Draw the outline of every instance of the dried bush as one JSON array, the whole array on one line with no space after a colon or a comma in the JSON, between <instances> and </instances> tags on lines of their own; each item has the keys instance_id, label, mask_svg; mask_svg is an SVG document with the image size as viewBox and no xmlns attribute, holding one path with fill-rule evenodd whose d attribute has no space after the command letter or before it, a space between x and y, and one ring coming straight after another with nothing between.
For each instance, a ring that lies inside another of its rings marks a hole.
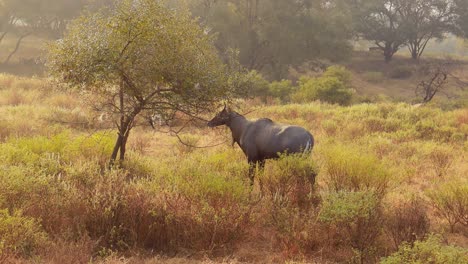
<instances>
[{"instance_id":1,"label":"dried bush","mask_svg":"<svg viewBox=\"0 0 468 264\"><path fill-rule=\"evenodd\" d=\"M430 223L426 211L426 207L423 201L419 198L412 198L411 200L391 205L385 217L385 226L387 233L393 242L396 249L401 243L406 242L413 246L414 241L424 239L429 230Z\"/></svg>"},{"instance_id":2,"label":"dried bush","mask_svg":"<svg viewBox=\"0 0 468 264\"><path fill-rule=\"evenodd\" d=\"M266 166L263 174L259 178L262 193L266 194L271 200L278 200L287 199L295 206L307 206L313 194L313 188L318 171L317 167L311 159L309 155L284 155L279 159L271 163L271 166Z\"/></svg>"},{"instance_id":3,"label":"dried bush","mask_svg":"<svg viewBox=\"0 0 468 264\"><path fill-rule=\"evenodd\" d=\"M464 225L464 226L468 226L468 182L465 180L454 180L444 183L437 187L426 192L432 202L432 206L436 209L438 215L445 219L449 223L451 231L453 232L456 224L460 223Z\"/></svg>"}]
</instances>

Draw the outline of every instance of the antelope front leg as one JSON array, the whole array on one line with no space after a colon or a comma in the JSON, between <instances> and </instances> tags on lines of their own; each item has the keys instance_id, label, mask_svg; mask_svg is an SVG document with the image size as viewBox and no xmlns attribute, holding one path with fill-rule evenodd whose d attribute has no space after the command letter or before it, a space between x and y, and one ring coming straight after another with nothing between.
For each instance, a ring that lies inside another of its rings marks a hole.
<instances>
[{"instance_id":1,"label":"antelope front leg","mask_svg":"<svg viewBox=\"0 0 468 264\"><path fill-rule=\"evenodd\" d=\"M255 185L254 184L254 178L255 174L256 162L252 161L249 161L249 177L251 182L251 186Z\"/></svg>"}]
</instances>

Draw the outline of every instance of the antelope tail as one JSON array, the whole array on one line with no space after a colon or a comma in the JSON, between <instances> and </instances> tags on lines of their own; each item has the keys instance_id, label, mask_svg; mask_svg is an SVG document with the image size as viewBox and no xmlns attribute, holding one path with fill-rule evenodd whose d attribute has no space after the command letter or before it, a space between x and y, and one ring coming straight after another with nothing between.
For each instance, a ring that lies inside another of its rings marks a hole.
<instances>
[{"instance_id":1,"label":"antelope tail","mask_svg":"<svg viewBox=\"0 0 468 264\"><path fill-rule=\"evenodd\" d=\"M306 153L311 151L312 143L311 145L311 140L308 140L304 149L304 153Z\"/></svg>"}]
</instances>

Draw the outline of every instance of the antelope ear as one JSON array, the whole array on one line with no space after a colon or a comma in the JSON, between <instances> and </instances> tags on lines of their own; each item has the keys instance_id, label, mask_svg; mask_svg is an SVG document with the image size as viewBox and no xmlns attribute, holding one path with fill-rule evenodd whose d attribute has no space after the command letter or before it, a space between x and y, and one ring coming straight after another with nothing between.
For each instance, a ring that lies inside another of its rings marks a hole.
<instances>
[{"instance_id":1,"label":"antelope ear","mask_svg":"<svg viewBox=\"0 0 468 264\"><path fill-rule=\"evenodd\" d=\"M226 110L227 108L226 102L225 104L224 102L224 106L223 110Z\"/></svg>"}]
</instances>

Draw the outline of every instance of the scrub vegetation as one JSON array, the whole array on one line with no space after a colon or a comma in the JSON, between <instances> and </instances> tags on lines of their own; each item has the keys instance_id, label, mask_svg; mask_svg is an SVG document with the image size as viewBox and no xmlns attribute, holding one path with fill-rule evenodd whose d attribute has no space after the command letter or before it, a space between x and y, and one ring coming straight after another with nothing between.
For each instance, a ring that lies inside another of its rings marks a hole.
<instances>
[{"instance_id":1,"label":"scrub vegetation","mask_svg":"<svg viewBox=\"0 0 468 264\"><path fill-rule=\"evenodd\" d=\"M445 263L468 263L468 64L465 57L468 17L467 0L294 0L183 0L46 0L36 1L0 0L0 263ZM279 123L302 126L313 134L315 142L311 155L280 155L280 159L267 161L264 169L256 169L255 182L251 186L248 161L225 127L207 128L207 121L225 104L250 119L267 117Z\"/></svg>"},{"instance_id":2,"label":"scrub vegetation","mask_svg":"<svg viewBox=\"0 0 468 264\"><path fill-rule=\"evenodd\" d=\"M255 186L250 188L247 163L239 148L230 146L230 135L226 129L207 129L203 124L187 127L180 137L184 142L197 146L221 145L209 148L199 148L182 145L177 139L164 132L164 127L148 128L144 119L139 119L133 137L129 137L127 158L119 169L108 169L108 161L113 149L115 134L105 119L93 112L78 92L58 90L48 80L0 75L1 142L0 147L0 259L5 262L22 261L61 263L70 262L137 263L178 262L169 256L181 256L183 262L189 261L268 262L298 261L303 262L370 262L401 263L402 259L415 262L426 261L429 252L444 263L462 263L466 260L468 164L466 159L468 126L468 113L466 109L444 110L431 106L415 107L405 103L363 103L350 106L341 106L317 102L298 104L251 106L257 104L250 100L239 102L239 109L250 110L249 118L266 116L276 121L304 126L314 134L317 142L311 157L284 157L276 161L268 161L264 171L259 171Z\"/></svg>"}]
</instances>

